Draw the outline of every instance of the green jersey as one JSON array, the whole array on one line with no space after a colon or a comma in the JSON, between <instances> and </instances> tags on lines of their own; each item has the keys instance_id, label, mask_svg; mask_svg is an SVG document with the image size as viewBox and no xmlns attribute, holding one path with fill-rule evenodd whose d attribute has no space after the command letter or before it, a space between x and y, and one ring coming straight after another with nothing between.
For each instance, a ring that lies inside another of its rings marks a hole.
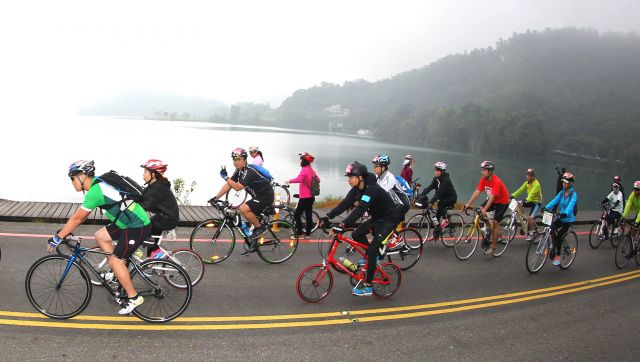
<instances>
[{"instance_id":1,"label":"green jersey","mask_svg":"<svg viewBox=\"0 0 640 362\"><path fill-rule=\"evenodd\" d=\"M526 201L536 203L542 203L543 201L540 183L537 179L534 179L532 183L525 181L523 185L511 195L514 199L526 191L527 195Z\"/></svg>"},{"instance_id":2,"label":"green jersey","mask_svg":"<svg viewBox=\"0 0 640 362\"><path fill-rule=\"evenodd\" d=\"M120 193L114 188L103 182L98 182L94 179L90 188L86 194L83 203L81 207L85 210L89 212L93 211L97 207L101 207L107 205L108 207L104 208L105 214L110 221L115 223L120 229L135 228L139 228L150 224L150 220L146 212L138 203L131 201L120 204L121 198ZM115 220L117 215L119 216L116 222Z\"/></svg>"},{"instance_id":3,"label":"green jersey","mask_svg":"<svg viewBox=\"0 0 640 362\"><path fill-rule=\"evenodd\" d=\"M629 197L624 210L623 217L623 218L627 218L631 212L638 214L636 215L635 221L636 223L640 222L640 197L636 197L635 193L632 191Z\"/></svg>"}]
</instances>

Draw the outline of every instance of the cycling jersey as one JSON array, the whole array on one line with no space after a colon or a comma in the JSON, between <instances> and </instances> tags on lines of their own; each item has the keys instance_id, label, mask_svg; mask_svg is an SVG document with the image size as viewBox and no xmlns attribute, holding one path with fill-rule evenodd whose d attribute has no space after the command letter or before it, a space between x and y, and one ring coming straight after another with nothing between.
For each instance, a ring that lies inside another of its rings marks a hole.
<instances>
[{"instance_id":1,"label":"cycling jersey","mask_svg":"<svg viewBox=\"0 0 640 362\"><path fill-rule=\"evenodd\" d=\"M249 167L244 167L243 169L235 171L231 178L234 181L239 183L244 186L245 190L254 198L265 197L273 197L273 189L269 180L267 179L254 169Z\"/></svg>"},{"instance_id":2,"label":"cycling jersey","mask_svg":"<svg viewBox=\"0 0 640 362\"><path fill-rule=\"evenodd\" d=\"M406 180L408 184L411 184L412 182L413 169L409 166L404 166L401 172L401 177Z\"/></svg>"},{"instance_id":3,"label":"cycling jersey","mask_svg":"<svg viewBox=\"0 0 640 362\"><path fill-rule=\"evenodd\" d=\"M623 198L622 194L619 190L616 195L612 190L607 197L608 202L614 207L611 210L619 213L622 214L624 209L623 208Z\"/></svg>"},{"instance_id":4,"label":"cycling jersey","mask_svg":"<svg viewBox=\"0 0 640 362\"><path fill-rule=\"evenodd\" d=\"M633 212L637 214L635 221L636 223L640 223L640 196L636 196L635 192L631 192L631 193L626 203L626 205L624 211L623 218L627 218L630 213Z\"/></svg>"},{"instance_id":5,"label":"cycling jersey","mask_svg":"<svg viewBox=\"0 0 640 362\"><path fill-rule=\"evenodd\" d=\"M164 182L157 180L144 189L140 205L147 211L156 214L151 218L154 236L160 231L173 229L178 225L179 219L179 211L177 201L171 189L171 183L168 181Z\"/></svg>"},{"instance_id":6,"label":"cycling jersey","mask_svg":"<svg viewBox=\"0 0 640 362\"><path fill-rule=\"evenodd\" d=\"M86 194L81 208L89 212L93 211L97 207L105 210L105 214L110 221L115 223L117 227L121 229L134 228L140 228L150 224L150 220L145 210L138 203L130 201L121 204L120 201L122 200L119 191L104 182L97 182L98 180L94 179L90 188ZM107 208L102 208L106 205L110 206Z\"/></svg>"},{"instance_id":7,"label":"cycling jersey","mask_svg":"<svg viewBox=\"0 0 640 362\"><path fill-rule=\"evenodd\" d=\"M435 190L434 198L433 196L432 201L435 202L442 200L447 200L454 203L457 201L457 194L447 172L442 172L441 177L434 177L431 184L426 188L425 188L421 194L421 197L425 198L431 190Z\"/></svg>"},{"instance_id":8,"label":"cycling jersey","mask_svg":"<svg viewBox=\"0 0 640 362\"><path fill-rule=\"evenodd\" d=\"M568 196L565 196L565 190L561 190L553 200L548 203L545 207L547 209L551 209L559 205L559 212L566 215L560 219L562 223L573 223L575 220L574 209L577 202L577 194L571 186Z\"/></svg>"},{"instance_id":9,"label":"cycling jersey","mask_svg":"<svg viewBox=\"0 0 640 362\"><path fill-rule=\"evenodd\" d=\"M264 162L262 157L258 154L254 157L252 157L249 163L250 164L252 164L262 166Z\"/></svg>"},{"instance_id":10,"label":"cycling jersey","mask_svg":"<svg viewBox=\"0 0 640 362\"><path fill-rule=\"evenodd\" d=\"M388 192L395 205L409 205L409 200L407 196L402 189L402 187L395 177L391 172L387 170L379 176L377 178L377 184L381 186L384 190Z\"/></svg>"},{"instance_id":11,"label":"cycling jersey","mask_svg":"<svg viewBox=\"0 0 640 362\"><path fill-rule=\"evenodd\" d=\"M357 207L349 214L347 218L343 221L345 225L350 226L367 211L374 221L397 221L396 207L388 193L376 183L376 178L374 174L369 173L365 182L364 188L360 191L359 187L352 187L342 202L327 214L327 218L331 219L345 211L357 202Z\"/></svg>"},{"instance_id":12,"label":"cycling jersey","mask_svg":"<svg viewBox=\"0 0 640 362\"><path fill-rule=\"evenodd\" d=\"M488 181L485 177L481 177L479 182L477 186L477 190L486 193L487 200L491 196L495 196L493 203L502 204L509 204L509 194L507 189L504 184L498 176L492 175Z\"/></svg>"},{"instance_id":13,"label":"cycling jersey","mask_svg":"<svg viewBox=\"0 0 640 362\"><path fill-rule=\"evenodd\" d=\"M515 198L522 194L526 191L527 193L526 202L538 203L542 203L543 200L540 183L536 178L530 183L526 180L521 187L512 194L512 197Z\"/></svg>"}]
</instances>

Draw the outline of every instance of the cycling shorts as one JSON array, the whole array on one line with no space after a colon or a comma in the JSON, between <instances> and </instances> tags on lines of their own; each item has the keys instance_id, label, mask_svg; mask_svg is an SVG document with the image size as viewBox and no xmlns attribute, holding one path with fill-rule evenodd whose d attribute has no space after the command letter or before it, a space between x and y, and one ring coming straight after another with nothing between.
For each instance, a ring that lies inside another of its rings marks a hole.
<instances>
[{"instance_id":1,"label":"cycling shorts","mask_svg":"<svg viewBox=\"0 0 640 362\"><path fill-rule=\"evenodd\" d=\"M508 204L497 204L494 202L487 211L488 212L494 212L494 216L493 219L497 222L501 222L508 208ZM486 205L486 201L481 204L482 206Z\"/></svg>"},{"instance_id":2,"label":"cycling shorts","mask_svg":"<svg viewBox=\"0 0 640 362\"><path fill-rule=\"evenodd\" d=\"M105 228L111 237L112 240L117 242L114 252L114 256L123 260L130 258L133 254L143 242L151 233L151 226L147 225L143 227L137 228L120 229L116 224L110 223Z\"/></svg>"},{"instance_id":3,"label":"cycling shorts","mask_svg":"<svg viewBox=\"0 0 640 362\"><path fill-rule=\"evenodd\" d=\"M259 214L263 212L265 208L272 205L274 201L274 194L273 193L259 197L253 198L245 203L255 215Z\"/></svg>"},{"instance_id":4,"label":"cycling shorts","mask_svg":"<svg viewBox=\"0 0 640 362\"><path fill-rule=\"evenodd\" d=\"M542 203L526 202L527 201L523 202L523 207L526 207L531 208L529 216L533 218L534 217L536 216L541 209L542 207Z\"/></svg>"}]
</instances>

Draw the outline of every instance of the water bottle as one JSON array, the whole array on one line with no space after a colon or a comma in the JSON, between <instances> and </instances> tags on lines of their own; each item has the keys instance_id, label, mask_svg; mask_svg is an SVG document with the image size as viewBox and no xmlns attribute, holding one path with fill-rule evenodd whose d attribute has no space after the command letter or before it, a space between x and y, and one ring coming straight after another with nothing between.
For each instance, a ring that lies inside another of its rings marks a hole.
<instances>
[{"instance_id":1,"label":"water bottle","mask_svg":"<svg viewBox=\"0 0 640 362\"><path fill-rule=\"evenodd\" d=\"M244 231L245 236L249 237L251 233L251 232L248 226L249 223L247 222L243 223L241 222L243 233Z\"/></svg>"},{"instance_id":2,"label":"water bottle","mask_svg":"<svg viewBox=\"0 0 640 362\"><path fill-rule=\"evenodd\" d=\"M345 257L339 257L339 262L345 267L352 272L354 272L357 270L357 266L347 258Z\"/></svg>"},{"instance_id":3,"label":"water bottle","mask_svg":"<svg viewBox=\"0 0 640 362\"><path fill-rule=\"evenodd\" d=\"M438 221L437 217L433 216L432 215L432 219L433 225L437 227L438 225Z\"/></svg>"},{"instance_id":4,"label":"water bottle","mask_svg":"<svg viewBox=\"0 0 640 362\"><path fill-rule=\"evenodd\" d=\"M138 259L142 259L144 255L143 251L139 248L134 252L134 256Z\"/></svg>"}]
</instances>

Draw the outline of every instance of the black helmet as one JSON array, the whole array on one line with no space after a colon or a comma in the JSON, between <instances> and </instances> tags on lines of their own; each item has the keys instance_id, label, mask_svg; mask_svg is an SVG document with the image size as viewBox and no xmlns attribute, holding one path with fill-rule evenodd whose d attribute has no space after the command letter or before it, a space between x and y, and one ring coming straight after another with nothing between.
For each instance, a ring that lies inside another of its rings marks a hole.
<instances>
[{"instance_id":1,"label":"black helmet","mask_svg":"<svg viewBox=\"0 0 640 362\"><path fill-rule=\"evenodd\" d=\"M359 176L366 177L368 173L366 166L355 161L347 166L345 173L345 176Z\"/></svg>"}]
</instances>

